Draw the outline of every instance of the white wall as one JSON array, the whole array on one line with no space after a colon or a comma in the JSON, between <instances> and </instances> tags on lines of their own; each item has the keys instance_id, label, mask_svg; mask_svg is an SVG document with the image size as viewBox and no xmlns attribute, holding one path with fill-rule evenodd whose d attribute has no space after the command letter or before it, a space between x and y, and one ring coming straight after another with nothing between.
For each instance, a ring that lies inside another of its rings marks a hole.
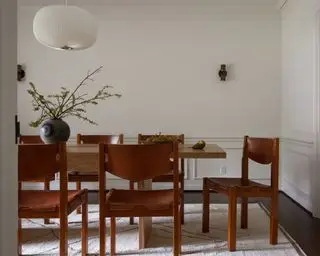
<instances>
[{"instance_id":1,"label":"white wall","mask_svg":"<svg viewBox=\"0 0 320 256\"><path fill-rule=\"evenodd\" d=\"M320 216L320 205L319 201L320 197L317 196L320 181L319 170L315 161L316 137L318 130L317 120L319 119L317 109L317 98L319 97L317 87L317 74L319 71L316 66L317 54L316 40L317 22L317 0L302 1L298 0L289 0L282 10L282 116L282 135L285 139L282 145L282 167L282 189L306 208L311 211L316 215Z\"/></svg>"},{"instance_id":2,"label":"white wall","mask_svg":"<svg viewBox=\"0 0 320 256\"><path fill-rule=\"evenodd\" d=\"M77 131L104 132L122 132L132 135L142 132L183 132L188 136L242 136L246 133L257 135L275 135L279 134L280 84L280 17L275 9L268 8L196 6L93 6L87 7L98 19L100 26L100 32L97 44L92 48L82 52L58 52L40 45L34 38L32 32L32 20L37 7L21 7L19 14L19 62L27 66L27 81L33 81L39 89L45 92L58 91L61 84L73 87L88 70L104 64L104 71L97 79L97 84L88 89L94 91L101 84L107 83L115 86L116 90L123 93L122 100L111 100L91 109L88 115L100 123L97 127L84 124L77 120L68 119L74 135ZM19 111L22 133L36 133L26 124L36 115L31 111L30 98L26 93L27 83L20 83L18 87ZM233 65L232 81L222 84L215 75L219 65L224 63Z\"/></svg>"},{"instance_id":3,"label":"white wall","mask_svg":"<svg viewBox=\"0 0 320 256\"><path fill-rule=\"evenodd\" d=\"M22 6L19 10L19 43L18 48L19 62L26 65L27 81L33 81L38 88L46 93L57 91L62 84L73 87L89 69L104 65L104 70L97 78L95 85L87 89L92 92L105 83L115 86L115 90L124 93L120 100L111 100L89 109L89 116L98 122L100 126L91 126L74 119L65 120L70 124L73 137L77 132L92 133L115 133L122 132L132 142L137 133L154 133L160 131L164 133L184 133L191 143L201 137L210 142L217 142L228 150L228 162L200 161L196 164L190 163L189 179L195 180L198 185L203 175L219 175L219 167L226 163L229 176L240 175L241 144L243 135L248 134L258 136L276 136L280 135L281 104L281 40L280 11L270 6L261 6L185 5L178 5L102 5L85 7L95 15L100 25L99 37L95 46L85 51L77 52L58 52L40 45L34 38L32 32L32 19L38 8L34 6ZM31 111L30 98L26 93L27 82L18 84L19 114L21 125L21 132L27 134L38 133L33 129L26 124L37 115ZM231 64L230 81L223 83L219 81L217 74L220 64ZM256 178L265 180L270 174L260 170L252 175Z\"/></svg>"},{"instance_id":4,"label":"white wall","mask_svg":"<svg viewBox=\"0 0 320 256\"><path fill-rule=\"evenodd\" d=\"M15 142L14 121L14 116L17 110L17 97L16 76L17 54L16 43L17 45L17 2L13 0L0 0L0 89L0 209L0 255L17 255L17 249L16 233L17 227L17 207L18 203L17 186L17 155Z\"/></svg>"}]
</instances>

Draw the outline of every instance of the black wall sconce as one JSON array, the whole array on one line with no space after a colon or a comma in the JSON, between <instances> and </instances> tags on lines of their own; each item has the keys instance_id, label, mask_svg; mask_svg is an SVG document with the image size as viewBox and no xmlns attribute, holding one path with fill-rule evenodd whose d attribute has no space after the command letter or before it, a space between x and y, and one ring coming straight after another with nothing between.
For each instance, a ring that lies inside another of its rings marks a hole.
<instances>
[{"instance_id":1,"label":"black wall sconce","mask_svg":"<svg viewBox=\"0 0 320 256\"><path fill-rule=\"evenodd\" d=\"M25 72L22 66L23 65L18 64L17 67L17 80L19 81L23 81L25 77Z\"/></svg>"},{"instance_id":2,"label":"black wall sconce","mask_svg":"<svg viewBox=\"0 0 320 256\"><path fill-rule=\"evenodd\" d=\"M221 81L226 81L226 80L228 73L226 69L226 64L222 64L218 74L220 78Z\"/></svg>"}]
</instances>

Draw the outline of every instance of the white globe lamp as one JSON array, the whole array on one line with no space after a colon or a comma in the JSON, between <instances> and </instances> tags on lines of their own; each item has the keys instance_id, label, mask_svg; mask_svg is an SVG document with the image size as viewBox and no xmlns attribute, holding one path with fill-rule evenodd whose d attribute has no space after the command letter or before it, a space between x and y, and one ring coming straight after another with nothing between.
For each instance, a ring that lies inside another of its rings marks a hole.
<instances>
[{"instance_id":1,"label":"white globe lamp","mask_svg":"<svg viewBox=\"0 0 320 256\"><path fill-rule=\"evenodd\" d=\"M98 29L94 18L90 13L76 6L70 6L66 5L54 5L41 8L35 15L33 23L33 32L36 39L42 44L48 47L61 50L82 50L91 47L96 41Z\"/></svg>"}]
</instances>

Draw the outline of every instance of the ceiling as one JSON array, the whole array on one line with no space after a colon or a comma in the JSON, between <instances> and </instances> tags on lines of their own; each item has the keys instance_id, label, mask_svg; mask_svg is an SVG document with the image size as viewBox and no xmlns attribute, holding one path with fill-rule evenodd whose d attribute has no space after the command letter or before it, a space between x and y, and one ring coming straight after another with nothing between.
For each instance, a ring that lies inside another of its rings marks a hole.
<instances>
[{"instance_id":1,"label":"ceiling","mask_svg":"<svg viewBox=\"0 0 320 256\"><path fill-rule=\"evenodd\" d=\"M184 5L238 5L236 6L243 5L271 5L276 6L280 0L68 0L68 4L77 5L101 5L105 4L110 5L150 5L175 5L179 4ZM65 0L18 0L19 5L44 5L59 4L63 4Z\"/></svg>"}]
</instances>

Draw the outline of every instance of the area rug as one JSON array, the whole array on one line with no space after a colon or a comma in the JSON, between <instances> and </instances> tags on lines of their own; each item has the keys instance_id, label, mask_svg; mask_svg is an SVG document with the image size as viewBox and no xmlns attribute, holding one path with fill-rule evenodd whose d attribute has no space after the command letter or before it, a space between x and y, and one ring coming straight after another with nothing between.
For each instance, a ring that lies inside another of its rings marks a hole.
<instances>
[{"instance_id":1,"label":"area rug","mask_svg":"<svg viewBox=\"0 0 320 256\"><path fill-rule=\"evenodd\" d=\"M210 232L205 234L201 232L202 226L202 204L185 204L185 223L182 227L182 254L185 255L254 256L296 256L304 254L297 244L291 239L281 227L279 227L279 243L275 246L269 245L269 219L264 209L258 204L249 204L249 225L247 230L240 229L239 225L240 215L240 208L238 205L237 251L232 253L227 251L227 205L223 204L216 204L210 205ZM173 222L171 217L162 217L158 218L153 218L153 228L147 249L138 250L138 225L128 225L128 218L117 218L117 224L116 250L118 255L135 255L166 256L172 255L172 240ZM42 219L29 219L23 221L23 255L58 255L58 221L55 219L51 219L52 224L44 225ZM69 255L81 255L81 240L80 236L81 222L81 215L72 214L69 218ZM89 243L88 245L89 255L97 255L99 251L98 222L98 205L89 205ZM107 234L106 240L107 252L109 251L109 235ZM109 226L108 218L107 220L107 231Z\"/></svg>"}]
</instances>

